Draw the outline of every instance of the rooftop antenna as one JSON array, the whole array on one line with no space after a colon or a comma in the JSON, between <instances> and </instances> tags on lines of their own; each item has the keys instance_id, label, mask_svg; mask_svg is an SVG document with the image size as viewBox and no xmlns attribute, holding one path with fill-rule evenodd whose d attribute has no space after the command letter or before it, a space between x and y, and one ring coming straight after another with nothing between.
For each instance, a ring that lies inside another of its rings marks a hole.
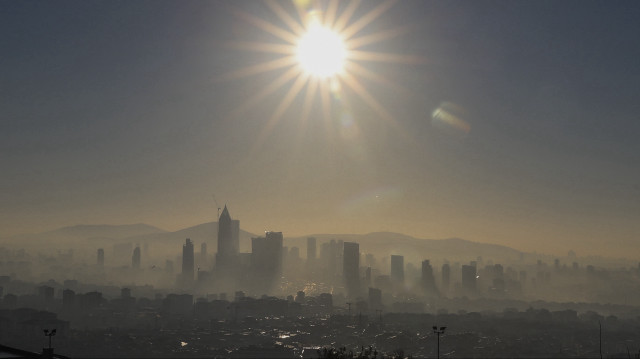
<instances>
[{"instance_id":1,"label":"rooftop antenna","mask_svg":"<svg viewBox=\"0 0 640 359\"><path fill-rule=\"evenodd\" d=\"M217 209L217 218L221 217L220 216L220 211L221 209L216 199L214 194L211 195L216 205Z\"/></svg>"}]
</instances>

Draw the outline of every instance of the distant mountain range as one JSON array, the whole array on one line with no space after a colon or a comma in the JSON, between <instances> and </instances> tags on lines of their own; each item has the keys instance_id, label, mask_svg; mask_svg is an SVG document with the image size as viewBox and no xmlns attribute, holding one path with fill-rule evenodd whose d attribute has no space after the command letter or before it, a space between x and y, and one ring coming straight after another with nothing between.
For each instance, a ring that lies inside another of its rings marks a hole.
<instances>
[{"instance_id":1,"label":"distant mountain range","mask_svg":"<svg viewBox=\"0 0 640 359\"><path fill-rule=\"evenodd\" d=\"M383 254L387 255L394 254L404 255L407 260L416 262L426 259L434 260L438 259L461 260L467 261L474 260L480 255L484 258L517 259L521 256L522 252L506 246L475 242L458 238L438 239L421 239L398 233L390 232L375 232L366 234L318 234L302 237L285 239L285 245L296 245L306 248L306 244L300 245L308 237L314 237L320 242L333 239L355 242L359 243L361 252Z\"/></svg>"},{"instance_id":2,"label":"distant mountain range","mask_svg":"<svg viewBox=\"0 0 640 359\"><path fill-rule=\"evenodd\" d=\"M81 246L83 242L92 246L108 246L114 243L130 242L136 244L147 243L159 248L179 248L186 238L192 239L197 247L205 241L211 254L217 247L217 222L209 222L172 232L166 231L156 227L144 224L116 225L77 225L37 234L14 236L3 242L19 242L27 247L31 244L38 246L52 245L61 246L68 245ZM506 246L474 242L458 238L440 239L420 239L398 233L388 232L376 232L367 234L318 234L310 235L318 239L318 254L322 242L333 239L360 243L361 252L373 253L378 257L394 254L406 255L407 260L416 261L424 259L455 259L473 260L479 256L486 258L508 258L517 259L522 252ZM290 247L299 246L301 256L305 257L307 236L302 237L285 237L284 245ZM240 239L240 252L251 252L251 237L256 237L255 234L241 230Z\"/></svg>"}]
</instances>

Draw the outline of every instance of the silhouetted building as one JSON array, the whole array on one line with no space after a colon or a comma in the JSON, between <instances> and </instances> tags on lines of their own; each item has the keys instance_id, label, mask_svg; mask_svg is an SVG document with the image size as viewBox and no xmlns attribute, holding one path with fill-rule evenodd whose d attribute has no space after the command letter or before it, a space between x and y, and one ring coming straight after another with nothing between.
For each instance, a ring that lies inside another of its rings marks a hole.
<instances>
[{"instance_id":1,"label":"silhouetted building","mask_svg":"<svg viewBox=\"0 0 640 359\"><path fill-rule=\"evenodd\" d=\"M442 274L441 272L442 278L442 290L444 291L448 291L450 284L451 269L449 264L447 263L446 263L442 265Z\"/></svg>"},{"instance_id":2,"label":"silhouetted building","mask_svg":"<svg viewBox=\"0 0 640 359\"><path fill-rule=\"evenodd\" d=\"M355 297L360 293L359 272L359 244L354 242L344 242L343 259L343 276L348 297Z\"/></svg>"},{"instance_id":3,"label":"silhouetted building","mask_svg":"<svg viewBox=\"0 0 640 359\"><path fill-rule=\"evenodd\" d=\"M391 280L396 284L404 284L404 257L400 255L391 255Z\"/></svg>"},{"instance_id":4,"label":"silhouetted building","mask_svg":"<svg viewBox=\"0 0 640 359\"><path fill-rule=\"evenodd\" d=\"M282 273L283 247L283 237L282 232L266 232L264 237L257 237L252 239L251 267L254 279L256 280L255 284L263 291L268 292L275 283L279 280Z\"/></svg>"},{"instance_id":5,"label":"silhouetted building","mask_svg":"<svg viewBox=\"0 0 640 359\"><path fill-rule=\"evenodd\" d=\"M195 267L194 262L194 249L193 244L189 238L187 238L183 246L182 261L182 275L183 285L187 286L192 284L194 280L194 271Z\"/></svg>"},{"instance_id":6,"label":"silhouetted building","mask_svg":"<svg viewBox=\"0 0 640 359\"><path fill-rule=\"evenodd\" d=\"M75 300L75 293L74 291L69 289L64 289L66 290L63 290L62 300L63 308L64 310L69 311L73 310L74 306L76 305Z\"/></svg>"},{"instance_id":7,"label":"silhouetted building","mask_svg":"<svg viewBox=\"0 0 640 359\"><path fill-rule=\"evenodd\" d=\"M237 261L237 256L239 252L239 237L240 229L238 220L232 220L226 205L225 206L218 220L218 250L216 256L216 266L220 271L234 267Z\"/></svg>"},{"instance_id":8,"label":"silhouetted building","mask_svg":"<svg viewBox=\"0 0 640 359\"><path fill-rule=\"evenodd\" d=\"M314 237L308 237L307 240L307 264L312 268L315 264L316 259L317 255L317 245L316 238Z\"/></svg>"},{"instance_id":9,"label":"silhouetted building","mask_svg":"<svg viewBox=\"0 0 640 359\"><path fill-rule=\"evenodd\" d=\"M421 280L423 288L427 294L432 295L437 295L437 288L435 284L435 278L433 273L433 269L431 265L429 260L423 260L422 263L422 273Z\"/></svg>"},{"instance_id":10,"label":"silhouetted building","mask_svg":"<svg viewBox=\"0 0 640 359\"><path fill-rule=\"evenodd\" d=\"M140 247L137 246L133 251L132 260L132 268L137 269L139 269L141 264L141 252Z\"/></svg>"},{"instance_id":11,"label":"silhouetted building","mask_svg":"<svg viewBox=\"0 0 640 359\"><path fill-rule=\"evenodd\" d=\"M476 267L472 265L462 265L462 288L465 294L472 294L476 292Z\"/></svg>"},{"instance_id":12,"label":"silhouetted building","mask_svg":"<svg viewBox=\"0 0 640 359\"><path fill-rule=\"evenodd\" d=\"M99 248L97 251L97 265L101 267L105 266L104 265L104 250L103 248Z\"/></svg>"},{"instance_id":13,"label":"silhouetted building","mask_svg":"<svg viewBox=\"0 0 640 359\"><path fill-rule=\"evenodd\" d=\"M49 305L53 300L54 294L54 288L49 286L44 285L46 286L42 286L38 287L38 294L41 300L45 305Z\"/></svg>"}]
</instances>

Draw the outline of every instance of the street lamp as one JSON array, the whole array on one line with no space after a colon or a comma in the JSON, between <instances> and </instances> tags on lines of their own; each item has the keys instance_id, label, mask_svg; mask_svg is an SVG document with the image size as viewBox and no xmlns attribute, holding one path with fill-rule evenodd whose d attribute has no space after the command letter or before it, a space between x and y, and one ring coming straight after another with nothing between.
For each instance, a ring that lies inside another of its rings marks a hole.
<instances>
[{"instance_id":1,"label":"street lamp","mask_svg":"<svg viewBox=\"0 0 640 359\"><path fill-rule=\"evenodd\" d=\"M56 329L51 330L45 329L43 330L45 337L46 335L49 339L49 349L53 348L52 347L52 342L51 344L52 339L53 338L51 337L56 335Z\"/></svg>"},{"instance_id":2,"label":"street lamp","mask_svg":"<svg viewBox=\"0 0 640 359\"><path fill-rule=\"evenodd\" d=\"M437 326L432 326L434 334L437 334L437 358L439 359L439 338L441 334L444 334L446 327L440 327L439 330Z\"/></svg>"}]
</instances>

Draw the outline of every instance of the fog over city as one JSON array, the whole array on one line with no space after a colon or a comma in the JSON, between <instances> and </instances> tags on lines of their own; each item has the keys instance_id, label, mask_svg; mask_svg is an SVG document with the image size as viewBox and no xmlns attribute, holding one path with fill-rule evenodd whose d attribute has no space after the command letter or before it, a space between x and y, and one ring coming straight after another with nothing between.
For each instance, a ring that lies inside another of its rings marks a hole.
<instances>
[{"instance_id":1,"label":"fog over city","mask_svg":"<svg viewBox=\"0 0 640 359\"><path fill-rule=\"evenodd\" d=\"M248 1L0 1L0 323L0 357L125 357L298 358L640 357L640 125L640 66L640 5L634 2L488 2L284 0Z\"/></svg>"}]
</instances>

